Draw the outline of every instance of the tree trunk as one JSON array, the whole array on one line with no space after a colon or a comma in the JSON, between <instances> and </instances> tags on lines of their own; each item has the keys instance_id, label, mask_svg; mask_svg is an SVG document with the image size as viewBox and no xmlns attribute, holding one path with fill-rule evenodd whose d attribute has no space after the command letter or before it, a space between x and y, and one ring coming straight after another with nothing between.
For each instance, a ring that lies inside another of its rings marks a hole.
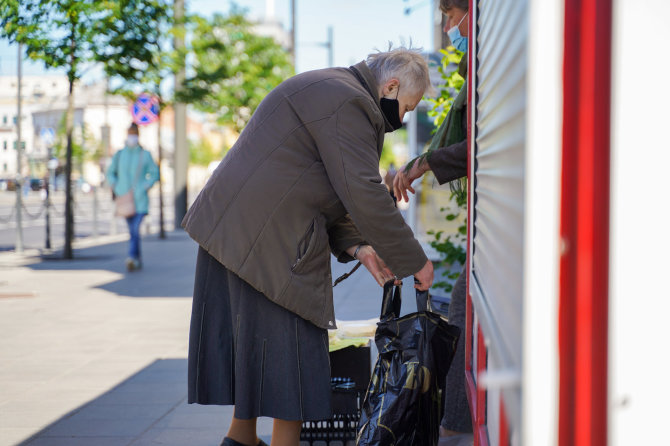
<instances>
[{"instance_id":1,"label":"tree trunk","mask_svg":"<svg viewBox=\"0 0 670 446\"><path fill-rule=\"evenodd\" d=\"M72 243L74 236L73 195L72 190L72 139L74 115L74 99L73 90L75 79L74 75L76 67L75 51L74 51L76 43L73 34L71 42L69 84L68 105L66 113L66 139L67 137L65 176L66 188L65 213L65 234L64 259L73 259Z\"/></svg>"}]
</instances>

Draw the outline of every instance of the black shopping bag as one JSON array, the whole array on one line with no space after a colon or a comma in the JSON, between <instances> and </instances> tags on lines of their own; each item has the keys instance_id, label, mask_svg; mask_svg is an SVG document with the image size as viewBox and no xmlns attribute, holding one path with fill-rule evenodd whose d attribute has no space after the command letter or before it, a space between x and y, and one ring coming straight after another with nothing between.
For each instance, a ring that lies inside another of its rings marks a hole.
<instances>
[{"instance_id":1,"label":"black shopping bag","mask_svg":"<svg viewBox=\"0 0 670 446\"><path fill-rule=\"evenodd\" d=\"M438 444L440 416L440 390L443 386L457 346L460 329L444 321L438 314L428 311L428 292L417 292L417 311L400 318L401 297L400 289L391 282L385 284L380 321L374 338L379 353L363 404L358 429L357 446L433 446Z\"/></svg>"}]
</instances>

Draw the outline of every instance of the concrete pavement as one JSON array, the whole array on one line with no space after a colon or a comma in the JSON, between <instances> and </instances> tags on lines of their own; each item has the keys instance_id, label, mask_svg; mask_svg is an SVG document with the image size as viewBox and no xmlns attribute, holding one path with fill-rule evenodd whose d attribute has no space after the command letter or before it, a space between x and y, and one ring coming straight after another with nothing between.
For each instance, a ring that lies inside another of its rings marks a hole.
<instances>
[{"instance_id":1,"label":"concrete pavement","mask_svg":"<svg viewBox=\"0 0 670 446\"><path fill-rule=\"evenodd\" d=\"M197 247L183 231L174 231L163 241L153 234L144 237L142 246L145 267L141 272L127 273L123 266L127 244L126 234L75 245L75 260L69 261L40 257L35 250L20 256L10 252L0 253L0 445L217 445L227 430L232 408L186 404L186 362L192 287ZM336 318L343 320L368 319L378 316L381 290L362 267L358 272L335 288ZM414 298L411 281L405 281L403 312L413 311ZM269 444L271 430L271 419L260 419L259 434ZM333 262L333 278L345 272L354 264L342 265Z\"/></svg>"}]
</instances>

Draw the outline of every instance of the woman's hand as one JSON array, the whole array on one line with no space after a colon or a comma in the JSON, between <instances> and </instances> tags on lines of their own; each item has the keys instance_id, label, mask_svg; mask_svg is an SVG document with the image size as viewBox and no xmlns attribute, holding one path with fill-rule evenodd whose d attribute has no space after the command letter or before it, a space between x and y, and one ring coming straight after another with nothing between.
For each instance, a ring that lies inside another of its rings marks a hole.
<instances>
[{"instance_id":1,"label":"woman's hand","mask_svg":"<svg viewBox=\"0 0 670 446\"><path fill-rule=\"evenodd\" d=\"M361 245L360 248L356 245L347 249L347 253L353 257L356 250L358 248L355 258L361 262L367 269L379 285L382 286L387 282L395 278L394 274L390 270L383 261L377 254L373 247L369 245Z\"/></svg>"},{"instance_id":2,"label":"woman's hand","mask_svg":"<svg viewBox=\"0 0 670 446\"><path fill-rule=\"evenodd\" d=\"M399 200L409 201L407 191L409 191L413 194L415 194L415 190L411 185L413 181L420 177L430 169L427 161L419 157L411 161L406 165L399 169L393 181L393 189L395 197ZM407 166L413 163L411 168L406 173Z\"/></svg>"},{"instance_id":3,"label":"woman's hand","mask_svg":"<svg viewBox=\"0 0 670 446\"><path fill-rule=\"evenodd\" d=\"M434 271L432 262L429 259L425 264L423 268L414 275L416 281L414 287L419 290L424 291L428 290L431 286L433 282L434 278Z\"/></svg>"}]
</instances>

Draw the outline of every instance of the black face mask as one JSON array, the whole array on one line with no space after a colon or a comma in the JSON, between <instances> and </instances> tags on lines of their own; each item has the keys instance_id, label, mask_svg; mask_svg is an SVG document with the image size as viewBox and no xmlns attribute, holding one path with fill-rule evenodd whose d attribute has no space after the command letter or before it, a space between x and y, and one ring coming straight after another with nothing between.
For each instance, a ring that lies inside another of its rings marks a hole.
<instances>
[{"instance_id":1,"label":"black face mask","mask_svg":"<svg viewBox=\"0 0 670 446\"><path fill-rule=\"evenodd\" d=\"M394 131L402 127L403 124L399 116L399 103L396 95L396 99L389 99L382 97L380 100L380 105L383 113L391 125Z\"/></svg>"}]
</instances>

